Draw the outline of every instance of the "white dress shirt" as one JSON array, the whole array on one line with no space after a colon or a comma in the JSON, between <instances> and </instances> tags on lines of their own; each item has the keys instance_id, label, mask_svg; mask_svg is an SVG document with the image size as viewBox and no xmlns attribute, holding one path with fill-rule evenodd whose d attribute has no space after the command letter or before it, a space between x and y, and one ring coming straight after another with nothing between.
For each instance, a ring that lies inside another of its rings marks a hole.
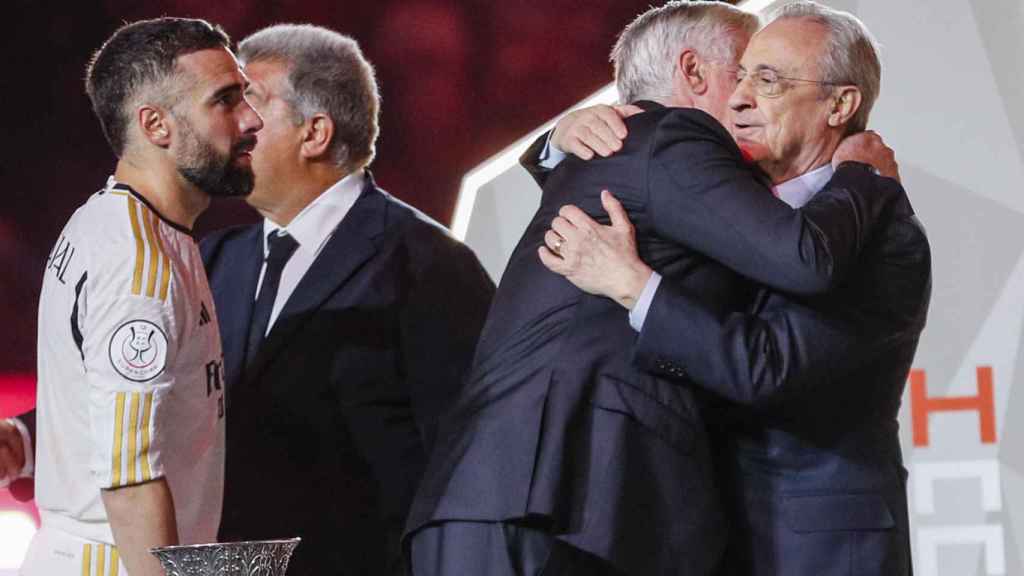
<instances>
[{"instance_id":1,"label":"white dress shirt","mask_svg":"<svg viewBox=\"0 0 1024 576\"><path fill-rule=\"evenodd\" d=\"M825 186L835 173L830 162L818 168L773 187L772 192L780 199L795 209L802 207L818 192ZM637 331L641 331L649 309L661 280L661 274L653 272L629 314L630 325Z\"/></svg>"},{"instance_id":2,"label":"white dress shirt","mask_svg":"<svg viewBox=\"0 0 1024 576\"><path fill-rule=\"evenodd\" d=\"M551 140L554 130L552 129L549 133L544 147L541 152L538 159L539 161L538 165L542 168L552 170L567 157L567 153L552 145Z\"/></svg>"},{"instance_id":3,"label":"white dress shirt","mask_svg":"<svg viewBox=\"0 0 1024 576\"><path fill-rule=\"evenodd\" d=\"M349 175L334 184L303 209L285 228L266 218L263 223L263 253L265 259L269 250L266 238L273 233L288 233L299 245L285 264L267 328L267 335L285 304L320 252L361 194L365 181L364 171L360 170ZM258 298L266 268L265 261L260 272L255 297Z\"/></svg>"},{"instance_id":4,"label":"white dress shirt","mask_svg":"<svg viewBox=\"0 0 1024 576\"><path fill-rule=\"evenodd\" d=\"M796 210L803 206L829 182L835 172L830 162L825 165L773 187L773 193L779 198Z\"/></svg>"}]
</instances>

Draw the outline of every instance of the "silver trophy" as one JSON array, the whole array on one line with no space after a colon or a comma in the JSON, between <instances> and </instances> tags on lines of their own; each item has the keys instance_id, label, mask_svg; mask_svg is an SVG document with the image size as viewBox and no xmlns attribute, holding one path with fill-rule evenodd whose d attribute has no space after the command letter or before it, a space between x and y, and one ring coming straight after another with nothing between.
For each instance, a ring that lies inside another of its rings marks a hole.
<instances>
[{"instance_id":1,"label":"silver trophy","mask_svg":"<svg viewBox=\"0 0 1024 576\"><path fill-rule=\"evenodd\" d=\"M149 551L160 560L167 576L284 576L292 553L299 542L299 538L283 540L252 541L161 547Z\"/></svg>"}]
</instances>

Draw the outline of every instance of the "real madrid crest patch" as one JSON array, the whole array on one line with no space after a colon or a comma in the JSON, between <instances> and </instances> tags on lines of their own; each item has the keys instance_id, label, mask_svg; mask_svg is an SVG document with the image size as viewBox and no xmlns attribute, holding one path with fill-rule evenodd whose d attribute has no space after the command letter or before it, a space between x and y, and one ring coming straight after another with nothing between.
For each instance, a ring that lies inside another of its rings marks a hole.
<instances>
[{"instance_id":1,"label":"real madrid crest patch","mask_svg":"<svg viewBox=\"0 0 1024 576\"><path fill-rule=\"evenodd\" d=\"M133 320L123 324L114 332L109 345L109 358L114 369L123 377L134 382L145 382L151 380L163 372L166 365L167 351L167 338L164 332L154 323L144 320Z\"/></svg>"}]
</instances>

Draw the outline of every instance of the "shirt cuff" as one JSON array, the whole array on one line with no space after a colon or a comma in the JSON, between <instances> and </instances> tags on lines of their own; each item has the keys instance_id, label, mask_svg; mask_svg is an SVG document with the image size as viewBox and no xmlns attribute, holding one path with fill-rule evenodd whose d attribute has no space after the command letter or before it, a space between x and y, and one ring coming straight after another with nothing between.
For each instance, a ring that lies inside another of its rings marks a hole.
<instances>
[{"instance_id":1,"label":"shirt cuff","mask_svg":"<svg viewBox=\"0 0 1024 576\"><path fill-rule=\"evenodd\" d=\"M547 139L545 146L540 155L538 164L542 168L550 170L553 169L567 157L566 153L551 145L551 138L553 134L553 130L548 133Z\"/></svg>"},{"instance_id":2,"label":"shirt cuff","mask_svg":"<svg viewBox=\"0 0 1024 576\"><path fill-rule=\"evenodd\" d=\"M653 272L644 287L636 303L630 311L629 316L629 321L632 328L638 332L642 331L647 315L655 294L662 278L657 272Z\"/></svg>"},{"instance_id":3,"label":"shirt cuff","mask_svg":"<svg viewBox=\"0 0 1024 576\"><path fill-rule=\"evenodd\" d=\"M11 424L18 430L22 440L25 462L20 472L14 478L0 479L0 488L4 487L12 481L19 478L27 478L32 476L34 471L34 452L32 446L30 433L24 424L18 418L9 418L5 421Z\"/></svg>"}]
</instances>

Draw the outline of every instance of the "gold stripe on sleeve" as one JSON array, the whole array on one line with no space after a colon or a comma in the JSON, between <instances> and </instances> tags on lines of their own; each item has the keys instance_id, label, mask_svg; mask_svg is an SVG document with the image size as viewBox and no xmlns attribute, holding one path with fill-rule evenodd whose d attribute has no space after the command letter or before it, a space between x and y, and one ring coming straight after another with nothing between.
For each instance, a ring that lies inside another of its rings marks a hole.
<instances>
[{"instance_id":1,"label":"gold stripe on sleeve","mask_svg":"<svg viewBox=\"0 0 1024 576\"><path fill-rule=\"evenodd\" d=\"M149 392L144 395L142 420L141 427L141 437L140 458L142 481L146 482L152 479L152 474L149 462L150 434L150 424L153 400L153 392Z\"/></svg>"},{"instance_id":2,"label":"gold stripe on sleeve","mask_svg":"<svg viewBox=\"0 0 1024 576\"><path fill-rule=\"evenodd\" d=\"M138 431L138 423L140 396L138 392L132 393L129 414L128 445L127 453L128 457L126 468L127 468L127 484L132 485L136 483L136 462L137 458L136 445L136 439Z\"/></svg>"},{"instance_id":3,"label":"gold stripe on sleeve","mask_svg":"<svg viewBox=\"0 0 1024 576\"><path fill-rule=\"evenodd\" d=\"M171 276L170 262L159 232L159 223L155 214L153 214L154 224L154 229L156 233L157 244L162 257L162 276L159 296L162 301L166 301L169 283Z\"/></svg>"},{"instance_id":4,"label":"gold stripe on sleeve","mask_svg":"<svg viewBox=\"0 0 1024 576\"><path fill-rule=\"evenodd\" d=\"M141 294L142 286L142 278L145 256L145 251L138 216L136 211L138 206L138 201L133 198L128 198L128 205L129 216L136 247L136 257L132 283L132 294L137 295Z\"/></svg>"},{"instance_id":5,"label":"gold stripe on sleeve","mask_svg":"<svg viewBox=\"0 0 1024 576\"><path fill-rule=\"evenodd\" d=\"M82 576L91 576L91 544L83 544L82 567Z\"/></svg>"},{"instance_id":6,"label":"gold stripe on sleeve","mask_svg":"<svg viewBox=\"0 0 1024 576\"><path fill-rule=\"evenodd\" d=\"M111 558L110 563L109 576L118 576L119 566L119 557L118 548L111 546Z\"/></svg>"},{"instance_id":7,"label":"gold stripe on sleeve","mask_svg":"<svg viewBox=\"0 0 1024 576\"><path fill-rule=\"evenodd\" d=\"M122 453L123 423L125 403L125 393L116 393L115 419L112 455L113 460L111 486L116 488L121 486L121 467Z\"/></svg>"},{"instance_id":8,"label":"gold stripe on sleeve","mask_svg":"<svg viewBox=\"0 0 1024 576\"><path fill-rule=\"evenodd\" d=\"M146 210L143 213L147 243L149 247L149 270L146 294L147 298L156 296L158 265L160 258L157 241L155 237L154 226L153 221L155 217L150 211Z\"/></svg>"},{"instance_id":9,"label":"gold stripe on sleeve","mask_svg":"<svg viewBox=\"0 0 1024 576\"><path fill-rule=\"evenodd\" d=\"M106 546L107 545L103 544L98 545L98 550L96 566L96 576L103 576L105 569L105 564Z\"/></svg>"}]
</instances>

